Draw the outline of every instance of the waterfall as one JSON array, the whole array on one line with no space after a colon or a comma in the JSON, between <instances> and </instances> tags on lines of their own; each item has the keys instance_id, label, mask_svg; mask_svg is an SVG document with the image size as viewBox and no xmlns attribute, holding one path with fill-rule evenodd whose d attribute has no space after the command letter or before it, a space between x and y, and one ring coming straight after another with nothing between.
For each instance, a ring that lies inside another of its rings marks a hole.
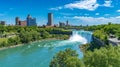
<instances>
[{"instance_id":1,"label":"waterfall","mask_svg":"<svg viewBox=\"0 0 120 67\"><path fill-rule=\"evenodd\" d=\"M80 42L84 44L85 44L91 41L91 32L85 31L80 30L82 31L73 31L71 37L70 36L69 41L74 42Z\"/></svg>"},{"instance_id":2,"label":"waterfall","mask_svg":"<svg viewBox=\"0 0 120 67\"><path fill-rule=\"evenodd\" d=\"M64 40L58 41L60 40L56 41L49 41L45 42L47 41L41 42L44 44L42 45L38 45L38 47L56 47L63 46L67 45L65 46L70 45L79 44L77 45L83 44L90 43L92 39L92 33L89 31L78 30L74 30L73 32L72 30L72 34L68 40ZM49 43L48 44L48 42L49 42Z\"/></svg>"}]
</instances>

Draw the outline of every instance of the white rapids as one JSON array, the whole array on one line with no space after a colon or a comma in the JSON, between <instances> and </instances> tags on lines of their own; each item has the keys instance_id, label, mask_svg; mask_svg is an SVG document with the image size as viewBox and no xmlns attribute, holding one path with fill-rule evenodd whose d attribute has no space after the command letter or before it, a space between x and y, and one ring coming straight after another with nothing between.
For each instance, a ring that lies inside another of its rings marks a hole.
<instances>
[{"instance_id":1,"label":"white rapids","mask_svg":"<svg viewBox=\"0 0 120 67\"><path fill-rule=\"evenodd\" d=\"M72 35L69 39L69 41L74 42L81 42L82 44L86 44L87 43L87 39L83 37L80 35L79 34L77 31L74 31Z\"/></svg>"}]
</instances>

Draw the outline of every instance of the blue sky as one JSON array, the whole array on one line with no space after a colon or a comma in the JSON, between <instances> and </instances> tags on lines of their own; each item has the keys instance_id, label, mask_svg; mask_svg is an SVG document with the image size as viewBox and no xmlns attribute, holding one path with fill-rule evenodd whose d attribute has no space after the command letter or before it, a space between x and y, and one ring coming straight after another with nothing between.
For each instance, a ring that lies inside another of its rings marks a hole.
<instances>
[{"instance_id":1,"label":"blue sky","mask_svg":"<svg viewBox=\"0 0 120 67\"><path fill-rule=\"evenodd\" d=\"M37 19L37 21L38 25L42 25L47 23L47 13L52 12L54 15L54 24L58 24L59 21L64 22L67 20L69 20L69 23L73 25L88 25L105 24L109 22L118 23L120 23L120 4L119 0L0 0L0 20L4 20L8 23L6 24L15 24L15 17L18 16L19 16L21 20L25 20L28 13L29 14L30 14Z\"/></svg>"}]
</instances>

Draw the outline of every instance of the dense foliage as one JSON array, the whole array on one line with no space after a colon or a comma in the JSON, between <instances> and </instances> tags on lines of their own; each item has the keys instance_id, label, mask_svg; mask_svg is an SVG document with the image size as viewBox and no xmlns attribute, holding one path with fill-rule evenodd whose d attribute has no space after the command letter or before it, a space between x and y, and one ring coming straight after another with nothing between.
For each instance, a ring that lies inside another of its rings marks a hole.
<instances>
[{"instance_id":1,"label":"dense foliage","mask_svg":"<svg viewBox=\"0 0 120 67\"><path fill-rule=\"evenodd\" d=\"M63 39L67 39L71 33L71 31L70 30L66 30L62 28L44 28L33 26L27 27L13 26L0 26L0 47L5 47L19 44L23 43L27 43L38 40L49 38Z\"/></svg>"},{"instance_id":2,"label":"dense foliage","mask_svg":"<svg viewBox=\"0 0 120 67\"><path fill-rule=\"evenodd\" d=\"M53 57L52 61L50 63L50 67L84 67L84 65L80 59L78 57L78 53L77 55L76 51L69 49L64 50L66 51L61 51L58 53L57 53L55 57Z\"/></svg>"},{"instance_id":3,"label":"dense foliage","mask_svg":"<svg viewBox=\"0 0 120 67\"><path fill-rule=\"evenodd\" d=\"M80 29L89 30L94 32L93 35L101 40L105 42L105 44L108 44L108 41L107 41L110 34L111 34L115 35L119 40L120 38L120 24L112 24L110 23L105 25L84 26L72 26L60 28L59 27L57 28L44 28L32 26L31 27L27 27L13 26L4 26L0 25L0 47L4 47L6 44L6 47L9 39L10 41L9 37L10 38L14 41L9 42L9 44L11 43L12 45L13 43L10 42L15 42L17 37L18 41L15 43L14 44L23 43L27 43L33 41L42 39L51 38L63 39L67 39L71 33L72 32L66 29Z\"/></svg>"},{"instance_id":4,"label":"dense foliage","mask_svg":"<svg viewBox=\"0 0 120 67\"><path fill-rule=\"evenodd\" d=\"M102 42L104 42L104 45L108 45L108 35L102 30L96 30L93 32L93 36L97 38ZM95 42L96 40L93 39L93 43L94 42L97 44L99 42Z\"/></svg>"},{"instance_id":5,"label":"dense foliage","mask_svg":"<svg viewBox=\"0 0 120 67\"><path fill-rule=\"evenodd\" d=\"M92 51L88 51L85 53L84 60L83 60L86 66L87 67L119 67L120 65L120 47L118 46L112 47L114 46L108 46L110 47L105 47L107 48L103 47L99 49L95 49L92 53Z\"/></svg>"},{"instance_id":6,"label":"dense foliage","mask_svg":"<svg viewBox=\"0 0 120 67\"><path fill-rule=\"evenodd\" d=\"M107 35L104 31L100 30L95 30L97 31L94 31L93 35L103 41L106 41L107 39Z\"/></svg>"},{"instance_id":7,"label":"dense foliage","mask_svg":"<svg viewBox=\"0 0 120 67\"><path fill-rule=\"evenodd\" d=\"M73 53L73 50L69 49L64 50L66 51L61 51L57 54L56 55L50 63L50 67L119 67L120 65L120 47L118 46L106 46L108 47L103 47L99 49L95 49L94 51L88 51L84 53L84 56L82 60L79 59L75 51Z\"/></svg>"},{"instance_id":8,"label":"dense foliage","mask_svg":"<svg viewBox=\"0 0 120 67\"><path fill-rule=\"evenodd\" d=\"M112 34L118 37L120 36L119 32L120 34L120 24L115 24L107 23L109 24L102 25L98 25L94 26L96 25L92 26L89 26L84 28L85 30L96 31L96 30L99 31L98 30L103 32L106 36L106 33L108 35ZM100 33L98 33L98 34L99 34ZM102 37L102 34L101 35Z\"/></svg>"},{"instance_id":9,"label":"dense foliage","mask_svg":"<svg viewBox=\"0 0 120 67\"><path fill-rule=\"evenodd\" d=\"M108 37L109 39L110 35L114 35L116 38L120 39L120 24L113 24L109 23L107 24L102 25L90 26L86 27L83 29L89 30L94 32L93 35L94 36L99 39L103 41L104 43L108 45Z\"/></svg>"}]
</instances>

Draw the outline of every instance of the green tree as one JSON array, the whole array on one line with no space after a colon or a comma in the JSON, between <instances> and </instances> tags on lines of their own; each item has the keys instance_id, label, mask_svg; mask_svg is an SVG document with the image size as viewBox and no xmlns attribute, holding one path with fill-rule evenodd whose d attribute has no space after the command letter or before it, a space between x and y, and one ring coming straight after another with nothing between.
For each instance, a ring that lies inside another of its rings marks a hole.
<instances>
[{"instance_id":1,"label":"green tree","mask_svg":"<svg viewBox=\"0 0 120 67\"><path fill-rule=\"evenodd\" d=\"M41 30L41 36L43 39L48 38L51 36L47 31L43 30L42 32Z\"/></svg>"},{"instance_id":2,"label":"green tree","mask_svg":"<svg viewBox=\"0 0 120 67\"><path fill-rule=\"evenodd\" d=\"M13 38L9 38L8 41L9 46L16 45L16 41L15 43L16 40Z\"/></svg>"},{"instance_id":3,"label":"green tree","mask_svg":"<svg viewBox=\"0 0 120 67\"><path fill-rule=\"evenodd\" d=\"M64 50L66 51L61 51L54 56L56 57L53 57L52 61L50 63L50 67L81 67L84 66L82 62L81 63L80 59L76 58L78 57L78 53L77 55L76 51L69 49ZM71 65L72 66L70 66L70 65Z\"/></svg>"},{"instance_id":4,"label":"green tree","mask_svg":"<svg viewBox=\"0 0 120 67\"><path fill-rule=\"evenodd\" d=\"M30 32L26 31L24 31L20 33L19 36L21 38L21 42L24 43L28 43L32 40L32 36Z\"/></svg>"},{"instance_id":5,"label":"green tree","mask_svg":"<svg viewBox=\"0 0 120 67\"><path fill-rule=\"evenodd\" d=\"M40 33L39 33L36 31L31 31L32 39L34 41L41 39L40 38Z\"/></svg>"},{"instance_id":6,"label":"green tree","mask_svg":"<svg viewBox=\"0 0 120 67\"><path fill-rule=\"evenodd\" d=\"M78 58L76 57L68 57L66 61L65 62L66 67L85 67L84 63Z\"/></svg>"},{"instance_id":7,"label":"green tree","mask_svg":"<svg viewBox=\"0 0 120 67\"><path fill-rule=\"evenodd\" d=\"M102 47L104 48L94 50L94 52L90 51L86 52L84 58L84 62L86 66L87 67L119 67L120 65L120 47L116 46L117 47L111 46L107 47L108 48Z\"/></svg>"},{"instance_id":8,"label":"green tree","mask_svg":"<svg viewBox=\"0 0 120 67\"><path fill-rule=\"evenodd\" d=\"M6 42L8 41L2 41L4 42L0 43L0 47L6 47L10 45Z\"/></svg>"}]
</instances>

